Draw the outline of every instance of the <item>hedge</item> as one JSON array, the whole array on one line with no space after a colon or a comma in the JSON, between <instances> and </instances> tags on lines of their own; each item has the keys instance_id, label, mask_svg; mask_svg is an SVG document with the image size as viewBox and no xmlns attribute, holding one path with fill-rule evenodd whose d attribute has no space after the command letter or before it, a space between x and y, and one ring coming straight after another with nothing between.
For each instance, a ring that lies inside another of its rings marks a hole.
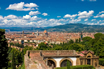
<instances>
[{"instance_id":1,"label":"hedge","mask_svg":"<svg viewBox=\"0 0 104 69\"><path fill-rule=\"evenodd\" d=\"M103 58L99 58L99 65L100 65L104 66L104 59Z\"/></svg>"},{"instance_id":2,"label":"hedge","mask_svg":"<svg viewBox=\"0 0 104 69\"><path fill-rule=\"evenodd\" d=\"M71 69L95 69L93 66L89 65L80 65L76 66L71 66ZM61 67L59 68L55 68L58 69L67 69L67 67Z\"/></svg>"}]
</instances>

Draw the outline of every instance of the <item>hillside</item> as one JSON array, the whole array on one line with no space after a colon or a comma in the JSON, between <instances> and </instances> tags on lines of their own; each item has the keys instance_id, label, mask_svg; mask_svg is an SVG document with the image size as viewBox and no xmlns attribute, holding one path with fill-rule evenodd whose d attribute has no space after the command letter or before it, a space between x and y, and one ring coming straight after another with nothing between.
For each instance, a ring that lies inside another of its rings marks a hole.
<instances>
[{"instance_id":1,"label":"hillside","mask_svg":"<svg viewBox=\"0 0 104 69\"><path fill-rule=\"evenodd\" d=\"M41 28L33 27L0 27L0 28L5 29L9 29L11 31L17 31L15 32L24 31L31 32L38 31L42 31L47 30L49 32L55 32L53 31L62 32L82 32L80 31L87 32L104 32L104 25L89 25L77 23L75 24L74 22L73 24L71 23L69 24L62 25L51 27L43 27L45 28L39 27Z\"/></svg>"},{"instance_id":2,"label":"hillside","mask_svg":"<svg viewBox=\"0 0 104 69\"><path fill-rule=\"evenodd\" d=\"M56 31L63 32L61 31L65 32L67 31L68 32L81 32L79 31L88 32L104 32L104 25L89 25L77 23L75 24L71 24L61 25L49 28L49 29L46 30L51 31Z\"/></svg>"}]
</instances>

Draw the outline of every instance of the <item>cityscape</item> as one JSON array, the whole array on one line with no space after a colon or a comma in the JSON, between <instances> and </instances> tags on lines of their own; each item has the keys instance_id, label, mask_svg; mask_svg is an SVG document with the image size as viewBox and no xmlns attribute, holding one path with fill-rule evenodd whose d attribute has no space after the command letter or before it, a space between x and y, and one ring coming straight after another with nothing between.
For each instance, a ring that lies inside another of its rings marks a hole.
<instances>
[{"instance_id":1,"label":"cityscape","mask_svg":"<svg viewBox=\"0 0 104 69\"><path fill-rule=\"evenodd\" d=\"M2 0L0 3L0 69L104 69L104 5L104 1L102 0L16 0Z\"/></svg>"}]
</instances>

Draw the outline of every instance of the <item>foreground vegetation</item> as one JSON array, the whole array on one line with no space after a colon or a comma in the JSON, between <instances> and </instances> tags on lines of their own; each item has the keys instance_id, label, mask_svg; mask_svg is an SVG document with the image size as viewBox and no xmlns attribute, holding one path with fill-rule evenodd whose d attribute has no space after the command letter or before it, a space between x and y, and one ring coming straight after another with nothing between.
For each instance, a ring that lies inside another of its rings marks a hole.
<instances>
[{"instance_id":1,"label":"foreground vegetation","mask_svg":"<svg viewBox=\"0 0 104 69\"><path fill-rule=\"evenodd\" d=\"M93 66L89 65L80 65L76 66L70 66L70 68L66 67L55 68L58 69L95 69Z\"/></svg>"}]
</instances>

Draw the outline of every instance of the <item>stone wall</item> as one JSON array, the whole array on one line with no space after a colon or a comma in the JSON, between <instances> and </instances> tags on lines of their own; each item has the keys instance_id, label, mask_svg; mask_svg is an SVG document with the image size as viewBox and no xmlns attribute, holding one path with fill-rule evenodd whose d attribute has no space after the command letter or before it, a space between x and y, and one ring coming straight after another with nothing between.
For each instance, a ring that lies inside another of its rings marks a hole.
<instances>
[{"instance_id":1,"label":"stone wall","mask_svg":"<svg viewBox=\"0 0 104 69\"><path fill-rule=\"evenodd\" d=\"M42 59L43 57L41 55L39 55L40 54L40 51L32 51L30 52L30 51L27 51L26 54L24 55L24 64L25 64L25 69L52 69L52 67L49 67L46 65L45 61ZM36 55L35 57L34 55ZM39 54L36 53L39 53ZM40 56L40 57L39 56Z\"/></svg>"}]
</instances>

